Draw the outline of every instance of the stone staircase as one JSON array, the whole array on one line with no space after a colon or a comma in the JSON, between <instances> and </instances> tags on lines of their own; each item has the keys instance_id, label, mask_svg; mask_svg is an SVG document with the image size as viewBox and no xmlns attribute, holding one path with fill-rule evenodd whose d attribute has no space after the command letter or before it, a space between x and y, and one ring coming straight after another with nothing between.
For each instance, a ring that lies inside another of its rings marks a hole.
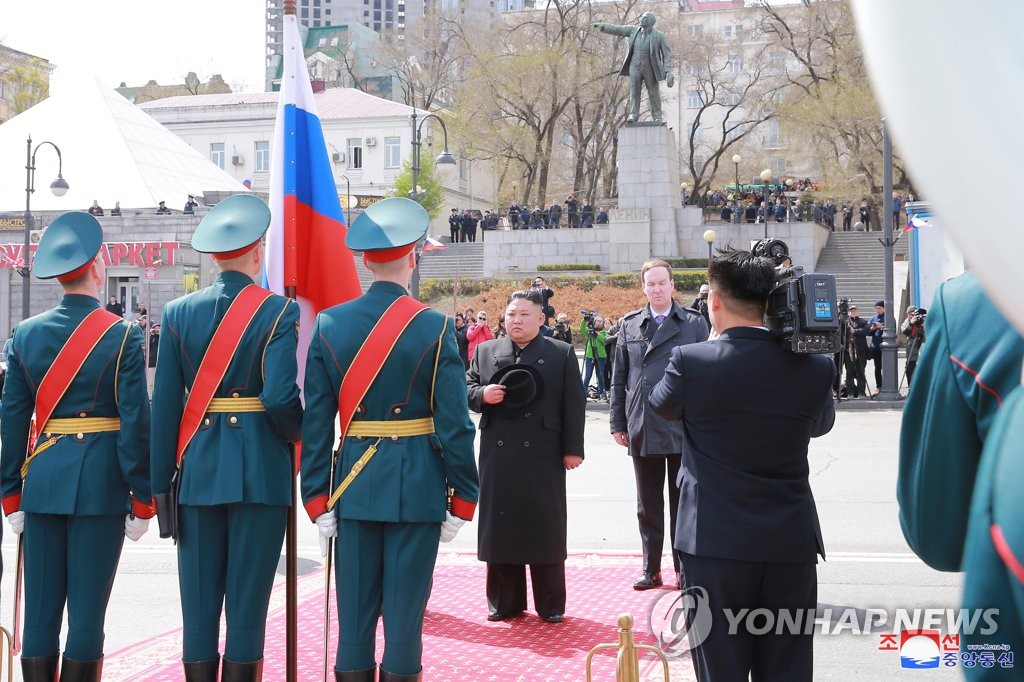
<instances>
[{"instance_id":1,"label":"stone staircase","mask_svg":"<svg viewBox=\"0 0 1024 682\"><path fill-rule=\"evenodd\" d=\"M884 248L880 240L882 232L835 232L830 234L827 244L820 254L814 271L835 274L838 298L847 298L861 308L862 316L870 316L874 301L883 298L884 280ZM905 259L908 252L909 243L904 235L897 242L894 248L894 259ZM896 283L898 290L901 283Z\"/></svg>"},{"instance_id":2,"label":"stone staircase","mask_svg":"<svg viewBox=\"0 0 1024 682\"><path fill-rule=\"evenodd\" d=\"M484 243L480 242L478 230L478 241L474 243L462 243L448 244L446 239L442 240L447 244L448 249L427 251L422 255L420 261L420 279L450 279L455 277L457 266L459 278L483 278L484 258ZM361 257L357 253L356 266L361 286L365 291L372 281L372 275L363 265Z\"/></svg>"}]
</instances>

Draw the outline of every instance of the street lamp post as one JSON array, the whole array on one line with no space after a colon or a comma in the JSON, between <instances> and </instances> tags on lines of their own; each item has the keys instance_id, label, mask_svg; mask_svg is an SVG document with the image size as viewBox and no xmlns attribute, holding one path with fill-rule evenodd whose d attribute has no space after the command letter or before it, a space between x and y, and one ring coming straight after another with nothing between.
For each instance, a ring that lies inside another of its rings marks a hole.
<instances>
[{"instance_id":1,"label":"street lamp post","mask_svg":"<svg viewBox=\"0 0 1024 682\"><path fill-rule=\"evenodd\" d=\"M786 208L787 222L791 222L792 215L791 210L791 203L788 196L785 203ZM793 183L793 178L787 178L785 182L786 187L788 192L791 190Z\"/></svg>"},{"instance_id":2,"label":"street lamp post","mask_svg":"<svg viewBox=\"0 0 1024 682\"><path fill-rule=\"evenodd\" d=\"M712 249L713 243L717 236L714 230L708 229L703 234L703 238L706 242L708 246L708 269L710 269L711 262L712 258Z\"/></svg>"},{"instance_id":3,"label":"street lamp post","mask_svg":"<svg viewBox=\"0 0 1024 682\"><path fill-rule=\"evenodd\" d=\"M896 241L893 237L893 219L891 207L892 197L892 147L886 124L883 119L882 136L883 140L883 227L884 233L882 241L884 249L885 266L884 273L884 297L886 308L881 348L882 384L878 397L881 400L895 401L901 398L898 387L898 353L895 323L897 312L894 308L893 291L894 280L893 267L893 248Z\"/></svg>"},{"instance_id":4,"label":"street lamp post","mask_svg":"<svg viewBox=\"0 0 1024 682\"><path fill-rule=\"evenodd\" d=\"M412 168L412 188L408 197L419 202L421 193L418 183L418 176L420 171L421 151L421 136L423 123L432 118L436 119L441 125L444 136L444 151L435 159L435 164L455 165L455 157L449 152L447 132L443 119L435 114L428 114L417 124L417 111L414 107L412 115L412 143L413 147ZM418 251L416 258L416 266L412 274L410 287L412 297L418 299L420 278L418 264L420 255Z\"/></svg>"},{"instance_id":5,"label":"street lamp post","mask_svg":"<svg viewBox=\"0 0 1024 682\"><path fill-rule=\"evenodd\" d=\"M690 188L690 183L687 181L683 181L680 186L681 200L681 204L685 207L687 204L687 193Z\"/></svg>"},{"instance_id":6,"label":"street lamp post","mask_svg":"<svg viewBox=\"0 0 1024 682\"><path fill-rule=\"evenodd\" d=\"M340 177L346 181L346 204L344 208L345 214L345 219L346 227L350 228L351 226L350 216L351 200L350 180L347 175L341 175Z\"/></svg>"},{"instance_id":7,"label":"street lamp post","mask_svg":"<svg viewBox=\"0 0 1024 682\"><path fill-rule=\"evenodd\" d=\"M738 224L741 222L739 214L739 194L740 190L739 181L738 168L742 158L739 154L736 154L731 157L735 168L735 181L734 204L734 222Z\"/></svg>"},{"instance_id":8,"label":"street lamp post","mask_svg":"<svg viewBox=\"0 0 1024 682\"><path fill-rule=\"evenodd\" d=\"M51 190L55 196L62 197L67 193L69 186L62 176L62 159L60 150L57 145L49 141L41 142L33 149L31 136L27 138L26 159L26 204L24 222L24 244L22 256L23 263L20 273L23 277L22 298L22 321L30 316L30 308L31 260L30 255L32 218L31 209L31 196L34 192L35 174L35 156L41 146L49 145L56 151L58 158L58 177L50 185Z\"/></svg>"},{"instance_id":9,"label":"street lamp post","mask_svg":"<svg viewBox=\"0 0 1024 682\"><path fill-rule=\"evenodd\" d=\"M764 169L760 174L763 187L763 195L762 208L764 224L764 239L768 239L768 213L769 209L768 200L769 194L768 189L768 185L772 177L772 171L769 169Z\"/></svg>"}]
</instances>

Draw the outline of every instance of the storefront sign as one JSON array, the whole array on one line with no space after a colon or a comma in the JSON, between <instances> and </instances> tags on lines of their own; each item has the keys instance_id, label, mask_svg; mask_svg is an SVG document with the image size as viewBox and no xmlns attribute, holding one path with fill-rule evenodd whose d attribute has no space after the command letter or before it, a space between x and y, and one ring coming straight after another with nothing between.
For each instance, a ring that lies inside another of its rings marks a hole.
<instances>
[{"instance_id":1,"label":"storefront sign","mask_svg":"<svg viewBox=\"0 0 1024 682\"><path fill-rule=\"evenodd\" d=\"M157 260L162 260L161 265L174 266L176 253L181 244L177 242L110 242L104 244L100 252L106 266L127 266L148 267L155 266ZM0 244L0 267L4 268L19 265L22 261L23 244ZM30 248L33 254L37 247L33 244Z\"/></svg>"}]
</instances>

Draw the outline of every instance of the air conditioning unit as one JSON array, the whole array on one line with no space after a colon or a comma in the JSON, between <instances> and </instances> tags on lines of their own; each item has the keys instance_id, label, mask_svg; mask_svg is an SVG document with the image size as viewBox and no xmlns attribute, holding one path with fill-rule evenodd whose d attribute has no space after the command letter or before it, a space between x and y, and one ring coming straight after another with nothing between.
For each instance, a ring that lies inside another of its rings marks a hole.
<instances>
[{"instance_id":1,"label":"air conditioning unit","mask_svg":"<svg viewBox=\"0 0 1024 682\"><path fill-rule=\"evenodd\" d=\"M232 164L235 166L239 166L243 165L245 161L243 155L232 155Z\"/></svg>"},{"instance_id":2,"label":"air conditioning unit","mask_svg":"<svg viewBox=\"0 0 1024 682\"><path fill-rule=\"evenodd\" d=\"M345 154L342 152L333 152L331 158L334 163L340 163L345 161Z\"/></svg>"},{"instance_id":3,"label":"air conditioning unit","mask_svg":"<svg viewBox=\"0 0 1024 682\"><path fill-rule=\"evenodd\" d=\"M365 145L368 147L372 147L376 145L377 141L377 140L375 136L369 136L365 138Z\"/></svg>"},{"instance_id":4,"label":"air conditioning unit","mask_svg":"<svg viewBox=\"0 0 1024 682\"><path fill-rule=\"evenodd\" d=\"M45 230L30 230L30 244L38 245L43 234Z\"/></svg>"}]
</instances>

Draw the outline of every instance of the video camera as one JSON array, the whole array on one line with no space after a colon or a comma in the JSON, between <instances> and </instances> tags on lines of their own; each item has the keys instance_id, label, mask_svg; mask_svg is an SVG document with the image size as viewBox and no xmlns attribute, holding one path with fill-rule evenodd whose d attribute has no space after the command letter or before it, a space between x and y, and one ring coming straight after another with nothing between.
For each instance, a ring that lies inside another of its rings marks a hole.
<instances>
[{"instance_id":1,"label":"video camera","mask_svg":"<svg viewBox=\"0 0 1024 682\"><path fill-rule=\"evenodd\" d=\"M595 318L600 314L596 311L589 311L584 309L580 311L584 321L586 322L588 329L588 335L592 337L597 337L597 332L595 329Z\"/></svg>"},{"instance_id":2,"label":"video camera","mask_svg":"<svg viewBox=\"0 0 1024 682\"><path fill-rule=\"evenodd\" d=\"M841 318L846 312L837 303L836 285L834 275L826 273L805 273L802 266L783 265L789 258L788 246L783 241L776 239L763 239L753 243L751 251L754 255L772 259L776 266L776 286L769 294L765 318L769 329L777 336L784 347L793 352L804 354L836 354L842 347L840 328Z\"/></svg>"}]
</instances>

